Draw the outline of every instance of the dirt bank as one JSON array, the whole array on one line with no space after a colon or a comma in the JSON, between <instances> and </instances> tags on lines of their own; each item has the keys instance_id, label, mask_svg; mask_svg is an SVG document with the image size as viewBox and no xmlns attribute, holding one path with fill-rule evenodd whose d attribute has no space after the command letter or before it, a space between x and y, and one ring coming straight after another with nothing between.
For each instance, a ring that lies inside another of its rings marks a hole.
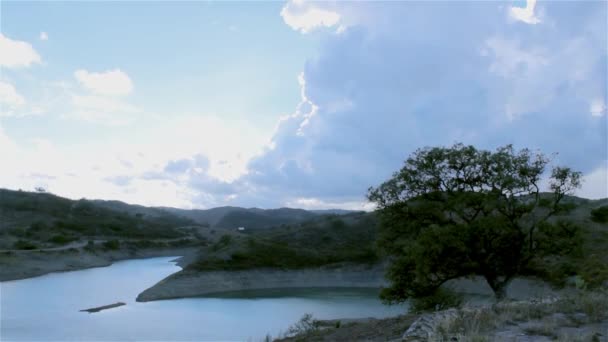
<instances>
[{"instance_id":1,"label":"dirt bank","mask_svg":"<svg viewBox=\"0 0 608 342\"><path fill-rule=\"evenodd\" d=\"M288 288L358 287L375 288L387 285L384 276L384 267L380 265L340 265L340 266L295 270L263 269L236 271L210 271L204 272L182 271L168 277L141 293L137 298L140 302L165 299L204 296L216 293L233 291L267 289Z\"/></svg>"},{"instance_id":2,"label":"dirt bank","mask_svg":"<svg viewBox=\"0 0 608 342\"><path fill-rule=\"evenodd\" d=\"M144 258L168 256L183 256L177 264L181 266L188 263L196 255L197 249L193 248L165 248L130 250L96 251L92 252L82 248L73 248L73 249L53 251L29 251L26 253L0 252L0 281L5 281L21 279L33 277L55 272L71 271L88 268L107 266L111 265L113 262L122 260Z\"/></svg>"}]
</instances>

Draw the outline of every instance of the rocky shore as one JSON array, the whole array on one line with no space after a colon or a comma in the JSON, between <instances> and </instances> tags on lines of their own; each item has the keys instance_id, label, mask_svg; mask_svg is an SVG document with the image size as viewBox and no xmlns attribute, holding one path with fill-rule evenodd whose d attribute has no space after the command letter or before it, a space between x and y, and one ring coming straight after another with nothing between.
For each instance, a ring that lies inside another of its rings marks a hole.
<instances>
[{"instance_id":1,"label":"rocky shore","mask_svg":"<svg viewBox=\"0 0 608 342\"><path fill-rule=\"evenodd\" d=\"M330 288L345 287L378 288L386 285L384 265L339 265L339 266L294 270L266 269L260 269L237 271L211 271L205 272L181 271L166 278L143 292L137 297L137 301L143 302L157 300L203 296L225 292L248 290L299 288Z\"/></svg>"}]
</instances>

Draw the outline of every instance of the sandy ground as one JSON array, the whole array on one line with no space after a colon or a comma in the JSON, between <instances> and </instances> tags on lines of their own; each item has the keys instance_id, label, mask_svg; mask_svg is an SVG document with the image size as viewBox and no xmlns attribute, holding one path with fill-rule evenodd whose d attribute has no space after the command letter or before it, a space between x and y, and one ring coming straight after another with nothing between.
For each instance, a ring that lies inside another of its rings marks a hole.
<instances>
[{"instance_id":1,"label":"sandy ground","mask_svg":"<svg viewBox=\"0 0 608 342\"><path fill-rule=\"evenodd\" d=\"M197 249L193 248L175 248L128 250L104 251L99 251L89 252L82 248L74 248L66 250L53 250L31 251L27 253L0 252L0 281L16 280L38 276L53 272L71 271L88 268L107 266L116 261L122 260L166 256L184 256L177 264L182 267L196 257Z\"/></svg>"},{"instance_id":2,"label":"sandy ground","mask_svg":"<svg viewBox=\"0 0 608 342\"><path fill-rule=\"evenodd\" d=\"M383 265L341 265L337 267L323 267L311 269L291 270L269 269L259 269L239 271L210 271L204 272L182 271L168 277L143 292L137 297L137 301L147 301L188 297L206 296L211 294L234 291L285 288L361 287L366 288L378 288L386 285Z\"/></svg>"}]
</instances>

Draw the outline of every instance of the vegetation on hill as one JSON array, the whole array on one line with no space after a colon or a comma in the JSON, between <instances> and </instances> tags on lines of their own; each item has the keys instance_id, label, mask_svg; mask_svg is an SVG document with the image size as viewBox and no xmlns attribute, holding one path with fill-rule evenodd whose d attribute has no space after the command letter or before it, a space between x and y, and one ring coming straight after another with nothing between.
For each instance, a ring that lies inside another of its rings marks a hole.
<instances>
[{"instance_id":1,"label":"vegetation on hill","mask_svg":"<svg viewBox=\"0 0 608 342\"><path fill-rule=\"evenodd\" d=\"M172 239L184 237L185 233L177 228L193 224L191 220L167 213L151 217L145 216L139 213L131 214L110 209L97 205L92 201L82 199L76 201L60 197L47 193L33 193L21 191L0 190L0 233L9 238L17 239L12 248L17 249L35 249L43 245L63 245L79 239Z\"/></svg>"},{"instance_id":2,"label":"vegetation on hill","mask_svg":"<svg viewBox=\"0 0 608 342\"><path fill-rule=\"evenodd\" d=\"M229 228L245 227L247 229L260 229L280 225L287 225L294 224L315 218L317 215L311 212L301 209L282 208L278 209L270 209L268 210L254 209L237 210L229 212L222 217L215 225L216 227Z\"/></svg>"},{"instance_id":3,"label":"vegetation on hill","mask_svg":"<svg viewBox=\"0 0 608 342\"><path fill-rule=\"evenodd\" d=\"M200 270L237 270L268 267L290 269L306 268L345 262L360 263L374 263L379 260L375 250L376 224L373 214L350 214L343 216L328 216L308 221L295 225L285 225L261 231L238 238L223 238L217 243L201 253L201 259L191 265L189 269Z\"/></svg>"},{"instance_id":4,"label":"vegetation on hill","mask_svg":"<svg viewBox=\"0 0 608 342\"><path fill-rule=\"evenodd\" d=\"M599 207L592 210L591 211L591 217L594 222L601 223L608 223L608 205L604 205Z\"/></svg>"}]
</instances>

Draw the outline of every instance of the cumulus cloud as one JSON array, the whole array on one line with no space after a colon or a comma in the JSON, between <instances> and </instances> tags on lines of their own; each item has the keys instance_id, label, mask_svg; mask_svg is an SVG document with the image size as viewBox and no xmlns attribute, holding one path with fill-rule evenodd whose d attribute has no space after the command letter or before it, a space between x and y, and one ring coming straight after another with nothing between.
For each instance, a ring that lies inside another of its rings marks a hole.
<instances>
[{"instance_id":1,"label":"cumulus cloud","mask_svg":"<svg viewBox=\"0 0 608 342\"><path fill-rule=\"evenodd\" d=\"M521 21L525 23L534 25L539 23L542 21L538 17L535 12L536 0L527 0L524 8L514 6L509 8L509 13L510 17L516 20Z\"/></svg>"},{"instance_id":2,"label":"cumulus cloud","mask_svg":"<svg viewBox=\"0 0 608 342\"><path fill-rule=\"evenodd\" d=\"M112 97L93 95L77 95L71 94L71 100L72 110L64 115L65 118L77 119L94 123L108 125L124 125L133 122L135 114L141 112L138 108L119 99Z\"/></svg>"},{"instance_id":3,"label":"cumulus cloud","mask_svg":"<svg viewBox=\"0 0 608 342\"><path fill-rule=\"evenodd\" d=\"M0 116L6 115L9 108L17 106L21 106L25 104L25 99L16 91L15 87L11 84L6 82L0 81Z\"/></svg>"},{"instance_id":4,"label":"cumulus cloud","mask_svg":"<svg viewBox=\"0 0 608 342\"><path fill-rule=\"evenodd\" d=\"M134 114L139 113L140 109L126 102L122 97L129 94L133 89L133 84L128 75L119 69L115 69L102 72L91 72L82 69L75 71L74 77L89 93L85 95L75 94L71 90L67 90L70 100L73 109L62 116L66 118L76 119L104 125L124 125L132 123L135 119Z\"/></svg>"},{"instance_id":5,"label":"cumulus cloud","mask_svg":"<svg viewBox=\"0 0 608 342\"><path fill-rule=\"evenodd\" d=\"M606 93L606 62L605 3L546 3L546 16L556 25L514 26L504 19L504 11L490 2L449 3L429 2L404 2L400 3L365 3L366 20L337 35L327 35L317 56L306 63L302 77L303 101L295 112L281 120L269 148L249 162L249 173L240 180L253 190L240 196L242 200L257 200L259 205L273 206L277 203L343 203L364 202L367 188L379 184L400 167L403 160L418 147L448 145L458 141L488 149L507 144L538 149L546 153L559 153L558 164L564 164L587 173L596 168L606 157L606 120L589 115L589 100Z\"/></svg>"},{"instance_id":6,"label":"cumulus cloud","mask_svg":"<svg viewBox=\"0 0 608 342\"><path fill-rule=\"evenodd\" d=\"M0 33L0 67L12 68L27 67L31 66L32 64L41 63L41 57L30 44L24 41L13 40Z\"/></svg>"},{"instance_id":7,"label":"cumulus cloud","mask_svg":"<svg viewBox=\"0 0 608 342\"><path fill-rule=\"evenodd\" d=\"M307 33L319 27L331 27L335 26L340 22L341 16L337 12L319 7L323 3L309 2L302 0L291 0L283 7L280 13L285 23L295 30L297 30L303 33ZM344 32L344 26L339 30Z\"/></svg>"},{"instance_id":8,"label":"cumulus cloud","mask_svg":"<svg viewBox=\"0 0 608 342\"><path fill-rule=\"evenodd\" d=\"M127 74L119 69L115 69L102 72L90 72L86 70L80 69L75 71L74 75L78 82L88 89L98 94L107 95L128 95L133 89L133 83Z\"/></svg>"},{"instance_id":9,"label":"cumulus cloud","mask_svg":"<svg viewBox=\"0 0 608 342\"><path fill-rule=\"evenodd\" d=\"M594 199L600 199L608 197L608 160L605 160L602 165L588 173L584 175L582 188L577 191L576 194L585 198Z\"/></svg>"}]
</instances>

